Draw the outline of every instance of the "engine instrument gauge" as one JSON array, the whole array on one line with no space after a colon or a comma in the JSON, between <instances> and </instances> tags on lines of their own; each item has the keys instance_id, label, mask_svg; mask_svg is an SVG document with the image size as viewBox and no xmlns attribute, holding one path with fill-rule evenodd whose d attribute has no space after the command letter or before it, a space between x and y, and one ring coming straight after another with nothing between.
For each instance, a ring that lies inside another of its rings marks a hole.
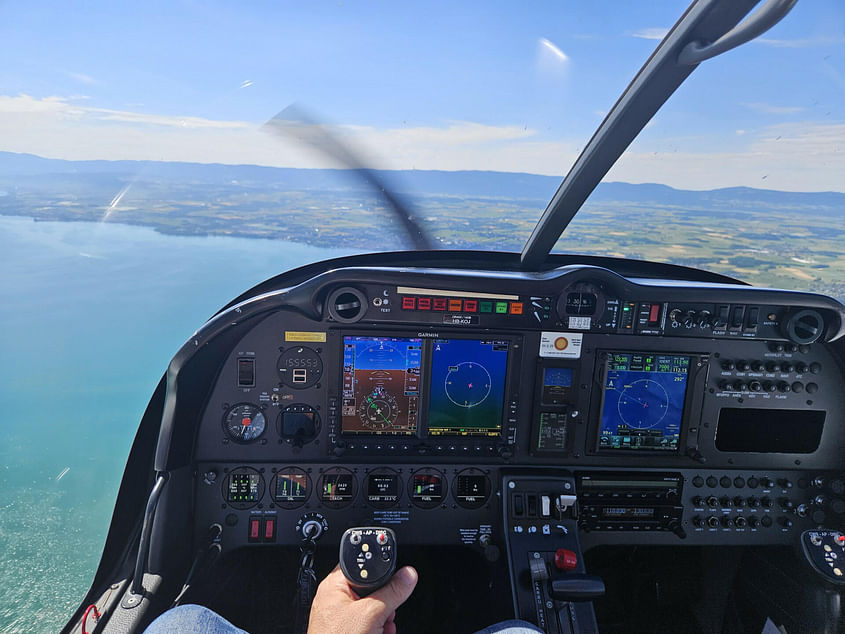
<instances>
[{"instance_id":1,"label":"engine instrument gauge","mask_svg":"<svg viewBox=\"0 0 845 634\"><path fill-rule=\"evenodd\" d=\"M271 481L270 487L271 495L276 505L281 508L288 509L294 509L303 505L307 500L310 494L310 481L308 475L303 469L296 467L286 467L278 471Z\"/></svg>"},{"instance_id":2,"label":"engine instrument gauge","mask_svg":"<svg viewBox=\"0 0 845 634\"><path fill-rule=\"evenodd\" d=\"M387 468L373 469L365 478L366 497L368 504L378 509L384 509L392 507L398 502L402 489L402 481L399 475L394 470Z\"/></svg>"},{"instance_id":3,"label":"engine instrument gauge","mask_svg":"<svg viewBox=\"0 0 845 634\"><path fill-rule=\"evenodd\" d=\"M249 467L239 467L229 472L224 479L223 486L223 497L228 505L236 509L249 509L260 502L264 492L264 479L258 471Z\"/></svg>"},{"instance_id":4,"label":"engine instrument gauge","mask_svg":"<svg viewBox=\"0 0 845 634\"><path fill-rule=\"evenodd\" d=\"M258 406L248 403L239 403L228 409L224 417L223 426L226 433L231 440L240 443L249 443L255 441L263 434L266 424L266 420L262 411Z\"/></svg>"},{"instance_id":5,"label":"engine instrument gauge","mask_svg":"<svg viewBox=\"0 0 845 634\"><path fill-rule=\"evenodd\" d=\"M347 469L340 467L335 467L325 471L319 479L318 488L319 497L322 504L331 509L340 509L350 504L356 496L357 492L357 480L354 474Z\"/></svg>"},{"instance_id":6,"label":"engine instrument gauge","mask_svg":"<svg viewBox=\"0 0 845 634\"><path fill-rule=\"evenodd\" d=\"M445 483L445 479L439 471L431 468L425 468L417 470L413 473L409 481L409 495L412 503L419 508L427 509L434 508L440 505L444 499Z\"/></svg>"}]
</instances>

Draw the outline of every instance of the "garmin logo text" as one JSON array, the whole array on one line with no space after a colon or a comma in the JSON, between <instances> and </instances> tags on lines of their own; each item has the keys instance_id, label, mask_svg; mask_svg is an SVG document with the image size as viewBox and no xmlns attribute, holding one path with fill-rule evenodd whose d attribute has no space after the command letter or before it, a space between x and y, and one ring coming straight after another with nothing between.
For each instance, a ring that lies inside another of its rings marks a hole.
<instances>
[{"instance_id":1,"label":"garmin logo text","mask_svg":"<svg viewBox=\"0 0 845 634\"><path fill-rule=\"evenodd\" d=\"M423 332L418 332L417 335L419 337L435 338L439 338L439 334L437 333Z\"/></svg>"}]
</instances>

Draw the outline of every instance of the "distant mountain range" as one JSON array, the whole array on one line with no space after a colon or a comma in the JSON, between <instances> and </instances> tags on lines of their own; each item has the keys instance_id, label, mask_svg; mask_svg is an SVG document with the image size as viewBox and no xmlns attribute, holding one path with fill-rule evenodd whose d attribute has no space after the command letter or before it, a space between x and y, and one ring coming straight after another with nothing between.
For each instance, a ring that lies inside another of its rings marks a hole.
<instances>
[{"instance_id":1,"label":"distant mountain range","mask_svg":"<svg viewBox=\"0 0 845 634\"><path fill-rule=\"evenodd\" d=\"M222 183L236 181L242 185L252 185L277 189L330 191L348 189L362 190L363 184L359 176L350 170L281 168L247 165L233 165L151 161L74 161L45 158L30 154L0 152L0 179L6 183L17 178L27 181L46 176L112 177L117 179L166 182L177 181L183 184ZM603 202L668 205L696 209L757 205L827 209L845 213L845 192L788 192L741 187L726 188L703 191L682 190L659 184L633 184L618 182L601 183L589 199L590 203ZM560 184L560 178L533 174L485 171L375 170L376 174L396 192L411 195L451 196L540 201L544 203L550 199Z\"/></svg>"}]
</instances>

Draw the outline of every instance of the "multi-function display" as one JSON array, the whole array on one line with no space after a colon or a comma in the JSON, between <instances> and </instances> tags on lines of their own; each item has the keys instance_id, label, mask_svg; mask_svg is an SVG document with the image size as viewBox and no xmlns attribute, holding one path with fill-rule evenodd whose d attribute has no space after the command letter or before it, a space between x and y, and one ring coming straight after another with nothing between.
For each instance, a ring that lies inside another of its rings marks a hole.
<instances>
[{"instance_id":1,"label":"multi-function display","mask_svg":"<svg viewBox=\"0 0 845 634\"><path fill-rule=\"evenodd\" d=\"M430 385L428 422L430 435L499 435L501 431L509 346L508 341L459 339L437 339L432 342L431 380Z\"/></svg>"},{"instance_id":2,"label":"multi-function display","mask_svg":"<svg viewBox=\"0 0 845 634\"><path fill-rule=\"evenodd\" d=\"M604 390L599 429L599 450L648 450L677 451L679 442L691 357L681 355L628 352L609 352L604 370Z\"/></svg>"},{"instance_id":3,"label":"multi-function display","mask_svg":"<svg viewBox=\"0 0 845 634\"><path fill-rule=\"evenodd\" d=\"M422 368L422 339L416 338L358 336L345 336L343 353L342 414L342 433L347 434L377 434L410 435L417 430Z\"/></svg>"}]
</instances>

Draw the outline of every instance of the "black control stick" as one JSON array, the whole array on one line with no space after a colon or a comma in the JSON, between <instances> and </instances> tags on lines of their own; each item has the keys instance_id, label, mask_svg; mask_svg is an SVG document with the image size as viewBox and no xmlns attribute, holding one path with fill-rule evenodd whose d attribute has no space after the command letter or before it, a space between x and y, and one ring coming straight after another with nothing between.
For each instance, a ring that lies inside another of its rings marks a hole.
<instances>
[{"instance_id":1,"label":"black control stick","mask_svg":"<svg viewBox=\"0 0 845 634\"><path fill-rule=\"evenodd\" d=\"M395 570L397 546L394 532L390 528L376 527L357 527L346 530L340 541L339 558L341 569L349 583L359 596L365 596L379 589L387 583Z\"/></svg>"}]
</instances>

